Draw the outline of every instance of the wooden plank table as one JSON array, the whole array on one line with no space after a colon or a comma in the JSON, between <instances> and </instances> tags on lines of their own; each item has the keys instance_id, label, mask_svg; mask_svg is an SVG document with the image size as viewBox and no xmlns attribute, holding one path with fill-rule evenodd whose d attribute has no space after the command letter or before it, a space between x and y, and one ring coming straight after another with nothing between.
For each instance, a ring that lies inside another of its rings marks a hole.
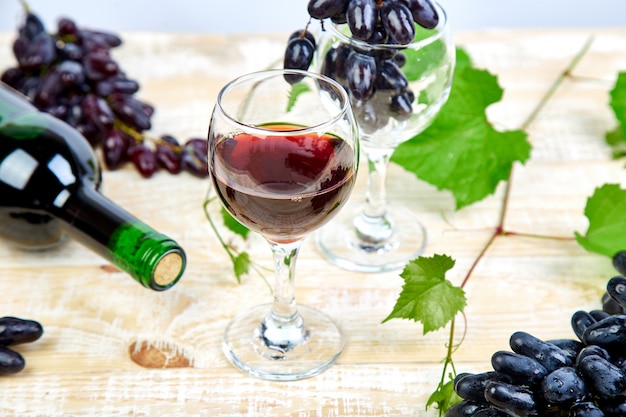
<instances>
[{"instance_id":1,"label":"wooden plank table","mask_svg":"<svg viewBox=\"0 0 626 417\"><path fill-rule=\"evenodd\" d=\"M346 349L335 366L315 378L289 383L259 381L233 368L222 355L220 345L225 326L234 315L271 297L266 284L254 274L236 284L228 259L208 225L202 207L209 183L186 174L175 176L161 173L146 181L130 168L104 174L104 193L148 223L179 241L188 253L188 268L180 284L161 294L144 289L122 273L111 272L104 261L72 240L53 251L30 253L0 242L0 285L3 289L1 314L36 319L45 326L45 334L38 342L18 347L28 362L22 373L0 379L0 415L5 416L330 416L435 416L436 409L425 410L425 402L439 380L449 329L423 335L420 323L396 320L381 324L394 305L403 282L397 272L370 274L347 272L327 264L316 251L311 239L305 242L298 265L297 300L322 309L337 319L349 338ZM504 210L504 230L516 233L497 237L476 267L466 288L468 301L464 339L454 355L458 372L488 370L492 351L508 348L509 334L520 329L544 338L573 337L568 323L574 310L597 308L607 280L615 274L607 258L586 252L573 240L573 232L587 230L583 209L594 188L610 181L626 185L624 161L613 161L602 136L616 124L607 101L618 71L626 69L626 30L580 30L491 30L456 33L456 42L466 48L477 65L497 74L505 92L503 100L489 108L489 117L501 130L518 129L592 34L595 38L588 52L527 129L534 149L529 162L514 167L507 206L503 207L507 188L502 184L493 196L457 212L449 192L438 191L395 166L390 168L389 199L414 209L430 233L426 255L446 253L457 261L448 278L458 285L493 234ZM114 53L124 70L142 85L139 96L157 107L152 130L182 138L204 137L217 91L234 76L266 67L282 55L286 34L233 36L149 33L122 33L125 44ZM270 253L258 236L245 246L255 261L270 266ZM0 34L0 67L14 65L11 48L14 32ZM161 369L143 366L134 361L156 351L154 366L179 364L184 367ZM354 196L363 196L362 179ZM132 353L132 346L153 347Z\"/></svg>"}]
</instances>

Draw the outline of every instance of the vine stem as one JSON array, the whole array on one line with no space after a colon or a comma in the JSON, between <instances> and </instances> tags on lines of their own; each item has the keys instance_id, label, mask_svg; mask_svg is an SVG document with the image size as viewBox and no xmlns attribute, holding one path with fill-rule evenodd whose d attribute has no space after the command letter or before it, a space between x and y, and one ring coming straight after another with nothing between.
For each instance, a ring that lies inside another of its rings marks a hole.
<instances>
[{"instance_id":1,"label":"vine stem","mask_svg":"<svg viewBox=\"0 0 626 417\"><path fill-rule=\"evenodd\" d=\"M218 197L210 197L208 192L206 197L203 203L203 209L210 226L214 232L217 238L221 245L224 249L231 260L233 267L236 263L236 259L240 252L233 250L229 244L227 244L219 232L216 225L215 225L209 212L208 205ZM263 280L270 290L273 293L273 288L259 267L254 262L250 262L250 267L254 269L257 273ZM241 278L236 274L236 279L238 284L241 284Z\"/></svg>"},{"instance_id":2,"label":"vine stem","mask_svg":"<svg viewBox=\"0 0 626 417\"><path fill-rule=\"evenodd\" d=\"M510 199L513 168L505 185L503 202L499 215L499 221L492 234L470 267L459 287L463 288L467 285L474 271L494 242L500 236L512 235L563 240L570 238L544 236L532 234L525 234L513 232L507 232L504 227ZM572 72L579 62L585 55L589 49L593 41L593 37L590 36L579 51L553 82L550 87L520 126L519 129L525 131L534 121L557 90L566 79L572 77ZM461 342L454 344L455 334L455 319L451 320L450 329L446 354L439 384L439 388L444 387L448 367L452 368L452 375L456 377L456 371L452 355ZM442 416L445 411L441 407L438 414Z\"/></svg>"}]
</instances>

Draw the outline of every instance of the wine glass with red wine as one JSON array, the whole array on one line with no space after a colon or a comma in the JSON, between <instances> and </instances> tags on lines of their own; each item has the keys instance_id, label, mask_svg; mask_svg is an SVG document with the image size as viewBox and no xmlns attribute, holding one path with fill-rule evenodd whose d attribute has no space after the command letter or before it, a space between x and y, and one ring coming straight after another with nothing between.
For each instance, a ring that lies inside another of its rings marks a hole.
<instances>
[{"instance_id":1,"label":"wine glass with red wine","mask_svg":"<svg viewBox=\"0 0 626 417\"><path fill-rule=\"evenodd\" d=\"M345 339L340 329L330 317L315 308L295 304L295 260L305 237L331 220L347 201L355 182L359 158L357 127L348 97L344 89L334 81L321 75L295 70L268 70L242 76L228 83L219 93L209 127L209 168L214 189L225 209L237 220L266 239L273 253L276 271L273 301L244 312L233 319L226 329L223 345L224 353L233 364L256 377L273 380L296 380L316 375L331 366L343 350Z\"/></svg>"}]
</instances>

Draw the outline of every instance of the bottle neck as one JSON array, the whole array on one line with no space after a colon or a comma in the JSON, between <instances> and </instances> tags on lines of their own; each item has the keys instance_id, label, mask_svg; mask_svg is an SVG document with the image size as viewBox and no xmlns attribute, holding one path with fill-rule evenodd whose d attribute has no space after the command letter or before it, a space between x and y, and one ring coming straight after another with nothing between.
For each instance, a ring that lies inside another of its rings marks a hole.
<instances>
[{"instance_id":1,"label":"bottle neck","mask_svg":"<svg viewBox=\"0 0 626 417\"><path fill-rule=\"evenodd\" d=\"M164 290L174 285L180 278L185 268L186 258L183 249L172 239L158 232L102 195L91 186L78 186L73 192L67 194L67 200L57 209L53 209L53 215L61 220L66 226L63 230L90 249L109 260L144 286L156 290Z\"/></svg>"}]
</instances>

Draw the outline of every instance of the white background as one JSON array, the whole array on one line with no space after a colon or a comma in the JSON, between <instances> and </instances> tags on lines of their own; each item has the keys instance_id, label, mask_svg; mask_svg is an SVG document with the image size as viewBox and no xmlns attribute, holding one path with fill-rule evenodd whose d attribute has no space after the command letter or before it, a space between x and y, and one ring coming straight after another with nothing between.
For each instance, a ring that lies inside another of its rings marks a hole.
<instances>
[{"instance_id":1,"label":"white background","mask_svg":"<svg viewBox=\"0 0 626 417\"><path fill-rule=\"evenodd\" d=\"M250 32L284 32L288 33L305 25L308 17L306 10L308 0L26 0L32 9L42 18L50 32L56 31L56 20L62 16L72 17L80 26L115 31L149 31L223 33ZM507 27L618 27L626 25L626 0L439 0L447 11L454 30ZM15 31L21 15L21 3L17 0L0 0L0 31Z\"/></svg>"}]
</instances>

